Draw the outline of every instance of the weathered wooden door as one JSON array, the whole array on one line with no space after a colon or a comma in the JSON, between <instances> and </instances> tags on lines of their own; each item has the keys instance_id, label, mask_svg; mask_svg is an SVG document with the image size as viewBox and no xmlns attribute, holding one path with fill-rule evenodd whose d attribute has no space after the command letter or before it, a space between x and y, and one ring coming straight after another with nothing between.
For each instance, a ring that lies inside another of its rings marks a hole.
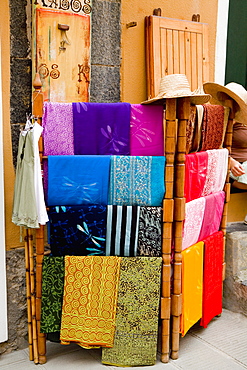
<instances>
[{"instance_id":1,"label":"weathered wooden door","mask_svg":"<svg viewBox=\"0 0 247 370\"><path fill-rule=\"evenodd\" d=\"M147 87L148 99L155 96L159 93L160 78L168 74L181 73L186 75L190 84L192 90L202 87L202 84L208 80L209 76L208 38L208 25L203 23L180 20L155 16L148 16L145 21L146 25L146 53L147 75Z\"/></svg>"}]
</instances>

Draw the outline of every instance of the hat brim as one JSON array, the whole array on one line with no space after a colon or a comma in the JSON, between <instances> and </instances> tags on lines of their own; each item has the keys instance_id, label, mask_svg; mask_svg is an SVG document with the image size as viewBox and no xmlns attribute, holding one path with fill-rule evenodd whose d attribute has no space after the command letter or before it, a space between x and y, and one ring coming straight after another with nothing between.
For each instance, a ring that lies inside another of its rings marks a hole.
<instances>
[{"instance_id":1,"label":"hat brim","mask_svg":"<svg viewBox=\"0 0 247 370\"><path fill-rule=\"evenodd\" d=\"M158 96L145 101L140 104L146 105L149 104L165 104L166 99L183 98L190 98L190 102L195 105L201 105L206 103L210 100L211 96L208 94L197 94L193 95L186 95L163 97Z\"/></svg>"},{"instance_id":2,"label":"hat brim","mask_svg":"<svg viewBox=\"0 0 247 370\"><path fill-rule=\"evenodd\" d=\"M247 122L247 106L245 102L235 93L226 87L216 83L210 82L208 82L203 84L204 91L209 94L211 95L210 103L213 104L217 104L224 105L225 99L226 101L229 97L234 100L237 104L235 115L234 119L238 122L243 123Z\"/></svg>"}]
</instances>

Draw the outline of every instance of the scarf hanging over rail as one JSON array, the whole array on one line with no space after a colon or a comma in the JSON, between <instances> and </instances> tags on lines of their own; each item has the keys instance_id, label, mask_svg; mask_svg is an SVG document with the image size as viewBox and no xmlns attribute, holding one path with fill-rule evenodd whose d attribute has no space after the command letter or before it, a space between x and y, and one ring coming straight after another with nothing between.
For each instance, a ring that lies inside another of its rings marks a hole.
<instances>
[{"instance_id":1,"label":"scarf hanging over rail","mask_svg":"<svg viewBox=\"0 0 247 370\"><path fill-rule=\"evenodd\" d=\"M65 256L65 276L64 291L62 313L62 319L60 339L62 344L68 344L71 342L75 342L84 348L102 347L112 347L114 338L115 328L115 321L117 298L120 263L121 257L81 256Z\"/></svg>"},{"instance_id":2,"label":"scarf hanging over rail","mask_svg":"<svg viewBox=\"0 0 247 370\"><path fill-rule=\"evenodd\" d=\"M197 110L196 106L191 105L190 108L190 113L188 122L186 126L186 154L190 153L192 151L193 145L193 138L195 133L195 129L197 118Z\"/></svg>"},{"instance_id":3,"label":"scarf hanging over rail","mask_svg":"<svg viewBox=\"0 0 247 370\"><path fill-rule=\"evenodd\" d=\"M204 196L208 195L215 192L222 191L223 189L227 173L228 165L228 151L225 147L224 149L216 149L207 151L208 155L208 164L205 185L202 194Z\"/></svg>"},{"instance_id":4,"label":"scarf hanging over rail","mask_svg":"<svg viewBox=\"0 0 247 370\"><path fill-rule=\"evenodd\" d=\"M164 156L164 145L163 122L163 106L148 106L137 104L132 104L131 107L130 130L130 155L138 156Z\"/></svg>"},{"instance_id":5,"label":"scarf hanging over rail","mask_svg":"<svg viewBox=\"0 0 247 370\"><path fill-rule=\"evenodd\" d=\"M182 252L182 305L181 326L180 331L184 337L187 332L202 316L203 273L203 254L204 242L198 242L198 243L183 251Z\"/></svg>"},{"instance_id":6,"label":"scarf hanging over rail","mask_svg":"<svg viewBox=\"0 0 247 370\"><path fill-rule=\"evenodd\" d=\"M107 204L108 196L110 164L110 156L81 156L48 156L48 200L47 202L49 206L66 205L95 204Z\"/></svg>"},{"instance_id":7,"label":"scarf hanging over rail","mask_svg":"<svg viewBox=\"0 0 247 370\"><path fill-rule=\"evenodd\" d=\"M106 248L106 255L125 256L136 256L137 250L138 235L139 219L140 207L136 206L115 206L107 205L107 225Z\"/></svg>"},{"instance_id":8,"label":"scarf hanging over rail","mask_svg":"<svg viewBox=\"0 0 247 370\"><path fill-rule=\"evenodd\" d=\"M165 190L164 174L165 164L165 157L147 156L111 156L111 163L110 187L108 204L115 205L120 205L161 206Z\"/></svg>"},{"instance_id":9,"label":"scarf hanging over rail","mask_svg":"<svg viewBox=\"0 0 247 370\"><path fill-rule=\"evenodd\" d=\"M205 197L206 204L205 205L205 209L199 240L203 240L204 239L210 235L213 234L219 230L223 212L225 197L225 193L226 192L222 191L210 195Z\"/></svg>"},{"instance_id":10,"label":"scarf hanging over rail","mask_svg":"<svg viewBox=\"0 0 247 370\"><path fill-rule=\"evenodd\" d=\"M139 228L138 236L138 240L137 255L143 256L156 257L161 256L162 236L162 207L140 207Z\"/></svg>"},{"instance_id":11,"label":"scarf hanging over rail","mask_svg":"<svg viewBox=\"0 0 247 370\"><path fill-rule=\"evenodd\" d=\"M130 151L129 144L130 118L130 103L81 103L72 103L73 109L74 142L75 154L84 155L82 154L117 155L129 155Z\"/></svg>"},{"instance_id":12,"label":"scarf hanging over rail","mask_svg":"<svg viewBox=\"0 0 247 370\"><path fill-rule=\"evenodd\" d=\"M44 256L43 260L42 273L42 292L41 315L41 325L40 329L41 333L52 333L60 331L61 324L62 304L63 300L64 280L64 258L60 257Z\"/></svg>"},{"instance_id":13,"label":"scarf hanging over rail","mask_svg":"<svg viewBox=\"0 0 247 370\"><path fill-rule=\"evenodd\" d=\"M219 149L222 144L224 132L224 107L220 105L214 105L206 104L202 106L204 107L204 111L202 125L201 151L209 150L214 149Z\"/></svg>"},{"instance_id":14,"label":"scarf hanging over rail","mask_svg":"<svg viewBox=\"0 0 247 370\"><path fill-rule=\"evenodd\" d=\"M53 155L73 155L74 153L73 123L72 103L60 103L44 102L44 112L43 116L42 125L44 129L43 135L44 143L44 156Z\"/></svg>"},{"instance_id":15,"label":"scarf hanging over rail","mask_svg":"<svg viewBox=\"0 0 247 370\"><path fill-rule=\"evenodd\" d=\"M53 206L49 208L50 228L50 244L52 255L56 256L75 255L79 256L94 255L105 255L106 222L106 206L100 205L83 205L79 206Z\"/></svg>"},{"instance_id":16,"label":"scarf hanging over rail","mask_svg":"<svg viewBox=\"0 0 247 370\"><path fill-rule=\"evenodd\" d=\"M199 240L199 236L201 231L204 215L206 202L205 197L201 197L201 198L196 199L186 203L185 208L185 218L183 231L182 250L183 250L189 247L194 244Z\"/></svg>"},{"instance_id":17,"label":"scarf hanging over rail","mask_svg":"<svg viewBox=\"0 0 247 370\"><path fill-rule=\"evenodd\" d=\"M113 348L103 348L102 353L102 363L115 366L143 366L154 365L156 361L157 348L159 303L160 295L161 267L162 257L123 257L121 261L120 270L120 276L118 297L116 321L116 329Z\"/></svg>"},{"instance_id":18,"label":"scarf hanging over rail","mask_svg":"<svg viewBox=\"0 0 247 370\"><path fill-rule=\"evenodd\" d=\"M200 325L206 328L209 322L217 315L221 314L222 310L222 288L223 282L222 278L223 266L223 233L224 232L220 231L208 237L204 240L204 258L203 281L203 294L202 317L200 323Z\"/></svg>"},{"instance_id":19,"label":"scarf hanging over rail","mask_svg":"<svg viewBox=\"0 0 247 370\"><path fill-rule=\"evenodd\" d=\"M208 162L208 152L199 152L197 153L193 153L186 155L185 168L185 193L186 203L194 199L201 197L204 187L206 179L207 170Z\"/></svg>"}]
</instances>

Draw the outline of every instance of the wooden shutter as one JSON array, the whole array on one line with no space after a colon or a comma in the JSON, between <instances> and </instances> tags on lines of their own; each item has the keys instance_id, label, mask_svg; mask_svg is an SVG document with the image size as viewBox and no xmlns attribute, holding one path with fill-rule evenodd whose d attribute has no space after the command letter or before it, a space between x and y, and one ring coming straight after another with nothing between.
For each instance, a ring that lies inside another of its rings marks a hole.
<instances>
[{"instance_id":1,"label":"wooden shutter","mask_svg":"<svg viewBox=\"0 0 247 370\"><path fill-rule=\"evenodd\" d=\"M203 83L208 81L209 77L208 39L208 25L203 23L180 20L155 16L148 16L145 20L146 44L147 85L148 99L155 96L159 93L160 78L168 74L181 73L186 75L190 84L192 90L201 87Z\"/></svg>"}]
</instances>

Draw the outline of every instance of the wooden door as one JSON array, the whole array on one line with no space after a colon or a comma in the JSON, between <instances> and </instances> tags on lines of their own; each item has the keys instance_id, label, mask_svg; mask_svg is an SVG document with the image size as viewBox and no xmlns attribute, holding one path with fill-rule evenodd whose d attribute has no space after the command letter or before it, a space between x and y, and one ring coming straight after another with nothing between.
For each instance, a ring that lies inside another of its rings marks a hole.
<instances>
[{"instance_id":1,"label":"wooden door","mask_svg":"<svg viewBox=\"0 0 247 370\"><path fill-rule=\"evenodd\" d=\"M180 20L155 16L146 17L146 54L147 76L147 87L148 99L157 95L159 91L160 78L168 74L180 73L186 75L190 84L192 90L202 87L203 83L208 81L209 75L208 40L208 25L203 23Z\"/></svg>"}]
</instances>

